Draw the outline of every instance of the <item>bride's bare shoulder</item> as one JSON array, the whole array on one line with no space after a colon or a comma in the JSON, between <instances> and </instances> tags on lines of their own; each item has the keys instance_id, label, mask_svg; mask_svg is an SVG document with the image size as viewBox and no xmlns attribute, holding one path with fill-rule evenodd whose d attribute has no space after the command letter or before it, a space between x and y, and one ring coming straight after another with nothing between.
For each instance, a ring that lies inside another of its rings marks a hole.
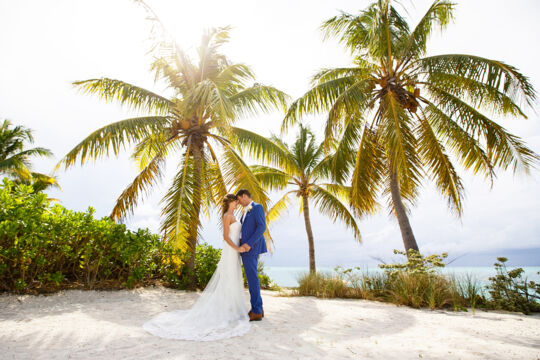
<instances>
[{"instance_id":1,"label":"bride's bare shoulder","mask_svg":"<svg viewBox=\"0 0 540 360\"><path fill-rule=\"evenodd\" d=\"M229 225L236 221L235 220L234 216L233 216L229 214L224 214L222 220L224 225Z\"/></svg>"}]
</instances>

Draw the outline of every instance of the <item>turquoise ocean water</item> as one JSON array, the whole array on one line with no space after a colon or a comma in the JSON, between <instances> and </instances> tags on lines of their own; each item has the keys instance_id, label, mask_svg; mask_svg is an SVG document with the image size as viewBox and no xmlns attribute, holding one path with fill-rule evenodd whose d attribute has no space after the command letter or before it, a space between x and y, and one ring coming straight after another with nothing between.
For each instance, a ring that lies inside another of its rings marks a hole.
<instances>
[{"instance_id":1,"label":"turquoise ocean water","mask_svg":"<svg viewBox=\"0 0 540 360\"><path fill-rule=\"evenodd\" d=\"M265 266L265 271L279 286L288 287L298 286L297 278L302 274L306 274L309 270L308 267L297 267ZM489 277L496 275L495 267L485 267L481 266L477 267L467 267L449 266L439 270L443 273L450 274L455 274L458 278L470 275L477 279L479 283L485 285L489 283ZM540 282L540 276L536 273L540 271L540 267L524 267L523 268L525 272L522 277L536 282ZM374 267L362 267L362 271L370 273L383 271L376 266ZM333 273L333 268L327 267L318 267L317 271ZM508 266L508 269L516 268Z\"/></svg>"}]
</instances>

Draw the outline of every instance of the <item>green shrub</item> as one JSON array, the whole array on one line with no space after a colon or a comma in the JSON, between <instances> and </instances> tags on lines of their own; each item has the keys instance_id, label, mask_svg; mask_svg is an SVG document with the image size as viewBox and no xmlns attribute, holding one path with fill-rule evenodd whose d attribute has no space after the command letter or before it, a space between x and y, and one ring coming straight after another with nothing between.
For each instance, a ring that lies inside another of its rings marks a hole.
<instances>
[{"instance_id":1,"label":"green shrub","mask_svg":"<svg viewBox=\"0 0 540 360\"><path fill-rule=\"evenodd\" d=\"M494 264L498 275L489 278L491 283L487 287L491 296L489 304L492 308L505 310L522 312L527 314L540 311L540 304L535 300L540 299L540 285L532 281L528 282L521 277L524 271L522 268L516 268L509 271L506 267L507 258L501 257L497 257L498 262Z\"/></svg>"},{"instance_id":2,"label":"green shrub","mask_svg":"<svg viewBox=\"0 0 540 360\"><path fill-rule=\"evenodd\" d=\"M195 259L195 274L199 288L204 289L207 285L217 267L221 254L221 249L213 247L205 242L197 245ZM184 263L181 267L180 276L175 277L175 287L182 289L188 288L190 280L191 269ZM188 252L184 253L182 259L186 261L191 257L189 250Z\"/></svg>"},{"instance_id":3,"label":"green shrub","mask_svg":"<svg viewBox=\"0 0 540 360\"><path fill-rule=\"evenodd\" d=\"M132 287L154 279L164 278L178 270L172 264L172 257L181 255L178 251L161 241L159 236L151 234L147 229L129 230L122 224L117 224L108 218L94 219L94 209L90 207L86 212L71 211L58 204L51 206L45 193L34 193L31 186L23 185L15 185L6 177L0 189L0 291L35 292L49 292L64 288L78 287L83 288L111 288Z\"/></svg>"},{"instance_id":4,"label":"green shrub","mask_svg":"<svg viewBox=\"0 0 540 360\"><path fill-rule=\"evenodd\" d=\"M170 287L186 289L189 269L181 263L190 256L162 241L160 236L150 233L148 229L128 230L125 225L116 223L107 217L93 219L94 209L90 207L86 212L71 211L58 204L51 205L45 193L33 192L31 185L16 185L5 177L0 188L0 291L7 291L35 293L56 291L63 288L114 288L133 287L157 282ZM222 251L204 243L197 246L195 262L196 277L201 288L206 286L216 268ZM261 263L259 267L259 278L264 289L275 286L265 273Z\"/></svg>"},{"instance_id":5,"label":"green shrub","mask_svg":"<svg viewBox=\"0 0 540 360\"><path fill-rule=\"evenodd\" d=\"M440 255L436 254L430 255L426 257L419 253L419 251L410 248L407 256L407 252L394 249L394 254L399 254L407 257L407 259L404 263L384 264L379 264L378 266L391 274L401 273L402 271L413 274L422 273L433 273L437 269L445 266L443 259L449 255L445 252Z\"/></svg>"}]
</instances>

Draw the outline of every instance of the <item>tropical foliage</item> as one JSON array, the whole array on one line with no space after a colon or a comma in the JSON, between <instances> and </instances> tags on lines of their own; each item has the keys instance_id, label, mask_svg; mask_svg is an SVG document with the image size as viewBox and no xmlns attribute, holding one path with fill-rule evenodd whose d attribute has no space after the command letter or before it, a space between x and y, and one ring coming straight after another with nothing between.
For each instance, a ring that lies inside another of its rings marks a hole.
<instances>
[{"instance_id":1,"label":"tropical foliage","mask_svg":"<svg viewBox=\"0 0 540 360\"><path fill-rule=\"evenodd\" d=\"M516 311L526 314L540 311L540 284L522 278L523 268L508 270L505 265L507 258L499 257L494 265L497 275L489 278L489 283L484 285L474 276L470 274L460 277L453 274L445 274L437 270L446 266L441 260L446 257L446 253L423 256L413 249L404 263L386 264L379 265L385 272L370 272L358 267L345 269L337 266L332 273L305 273L298 278L299 287L293 290L293 295L322 297L323 298L355 298L381 301L418 308L427 307L431 309L448 308L458 311L466 311L469 306L474 313L476 308ZM396 254L406 255L405 253L395 250Z\"/></svg>"},{"instance_id":2,"label":"tropical foliage","mask_svg":"<svg viewBox=\"0 0 540 360\"><path fill-rule=\"evenodd\" d=\"M52 152L48 149L40 147L27 148L27 144L31 144L35 141L31 130L20 125L15 126L8 120L4 119L0 126L0 175L4 175L9 177L17 183L22 183L33 186L36 191L41 191L52 186L60 188L55 177L32 171L31 157L52 157Z\"/></svg>"},{"instance_id":3,"label":"tropical foliage","mask_svg":"<svg viewBox=\"0 0 540 360\"><path fill-rule=\"evenodd\" d=\"M111 219L120 220L133 212L139 198L150 190L163 176L163 168L168 157L172 158L178 169L162 201L162 217L161 230L166 240L174 242L182 251L191 250L192 256L187 264L194 274L196 244L201 225L200 212L208 214L226 193L241 187L249 190L254 200L267 207L268 198L247 165L234 148L230 139L234 138L233 123L242 117L278 109L284 112L287 105L287 95L273 87L256 83L254 74L247 65L232 62L218 50L229 38L229 28L210 29L203 35L195 60L173 43L165 54L154 61L152 67L157 80L162 80L173 93L173 97L165 97L137 86L118 80L106 78L78 81L73 84L84 93L96 95L107 101L114 101L136 110L142 110L152 115L132 118L113 123L95 131L73 148L56 167L68 168L79 160L81 164L107 156L119 154L121 150L134 145L132 156L140 172L119 196L110 215Z\"/></svg>"},{"instance_id":4,"label":"tropical foliage","mask_svg":"<svg viewBox=\"0 0 540 360\"><path fill-rule=\"evenodd\" d=\"M411 208L417 201L423 179L430 179L448 202L448 206L460 217L463 212L464 187L455 165L458 161L464 168L493 180L496 168L528 172L540 158L519 137L510 133L492 118L506 116L526 119L524 107L532 105L536 98L536 93L528 79L514 67L498 60L463 54L427 55L429 37L437 30L444 30L453 19L455 4L445 0L436 0L413 29L390 0L377 0L357 14L342 13L324 22L321 28L327 37L335 37L347 48L353 58L353 65L349 67L323 69L313 76L311 88L291 105L281 127L284 131L308 113L326 114L324 131L326 149L334 149L338 152L331 165L334 178L338 183L351 183L351 204L359 216L371 214L380 209L381 197L387 197L389 210L397 217L406 250L418 248L408 217Z\"/></svg>"},{"instance_id":5,"label":"tropical foliage","mask_svg":"<svg viewBox=\"0 0 540 360\"><path fill-rule=\"evenodd\" d=\"M317 209L334 221L340 221L353 231L355 237L360 243L361 237L359 228L353 215L349 210L347 204L350 200L350 187L343 185L328 182L329 172L332 155L324 155L323 143L317 143L315 136L310 129L300 124L299 132L295 141L292 145L288 145L281 140L277 136L273 136L269 139L246 130L236 129L237 141L243 152L265 163L267 165L255 165L251 167L255 177L265 189L273 191L287 190L281 198L272 207L267 214L268 222L275 221L290 204L291 196L298 198L300 202L300 212L304 214L305 225L308 239L310 272L316 272L314 240L309 211L309 202L313 200Z\"/></svg>"},{"instance_id":6,"label":"tropical foliage","mask_svg":"<svg viewBox=\"0 0 540 360\"><path fill-rule=\"evenodd\" d=\"M52 205L44 193L34 191L31 186L15 183L6 177L0 185L0 292L7 291L19 293L48 293L63 289L79 288L88 289L111 289L130 288L152 284L158 284L179 289L186 289L190 282L190 270L185 263L178 269L174 262L178 258L183 259L190 256L189 252L184 252L174 247L172 243L163 242L159 235L150 233L148 229L128 230L124 224L117 224L108 217L94 218L94 209L89 207L87 211L72 211L58 204ZM196 262L196 276L201 287L205 288L217 265L221 251L203 242L197 245ZM268 288L274 285L262 268L258 270L262 288Z\"/></svg>"},{"instance_id":7,"label":"tropical foliage","mask_svg":"<svg viewBox=\"0 0 540 360\"><path fill-rule=\"evenodd\" d=\"M179 251L161 241L159 236L150 234L146 228L135 231L127 230L125 225L115 223L107 217L98 220L93 217L94 209L90 208L85 212L71 211L58 204L52 206L44 193L33 191L32 187L24 184L17 185L5 177L0 190L0 291L31 292L49 292L64 288L80 287L85 288L108 288L131 287L145 282L153 277L165 278L178 276L171 260L173 255L180 255Z\"/></svg>"},{"instance_id":8,"label":"tropical foliage","mask_svg":"<svg viewBox=\"0 0 540 360\"><path fill-rule=\"evenodd\" d=\"M504 257L498 257L494 264L496 271L496 276L490 277L490 285L488 288L492 303L494 308L522 312L526 314L533 312L540 312L540 283L521 278L524 272L523 268L516 268L509 270L506 265L508 259ZM540 276L540 271L536 273Z\"/></svg>"}]
</instances>

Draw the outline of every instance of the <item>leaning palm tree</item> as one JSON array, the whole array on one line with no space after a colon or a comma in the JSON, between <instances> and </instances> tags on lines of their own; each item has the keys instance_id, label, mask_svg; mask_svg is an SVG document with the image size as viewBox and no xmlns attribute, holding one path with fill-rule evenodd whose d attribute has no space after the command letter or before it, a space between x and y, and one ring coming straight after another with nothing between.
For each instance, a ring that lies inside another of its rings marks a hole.
<instances>
[{"instance_id":1,"label":"leaning palm tree","mask_svg":"<svg viewBox=\"0 0 540 360\"><path fill-rule=\"evenodd\" d=\"M34 142L32 130L22 126L14 126L9 120L4 119L0 126L0 173L9 177L16 183L23 183L29 185L33 185L35 192L42 191L52 186L59 187L56 178L40 173L32 171L31 158L36 156L43 157L48 157L52 156L52 152L48 149L40 147L26 149L26 145Z\"/></svg>"},{"instance_id":2,"label":"leaning palm tree","mask_svg":"<svg viewBox=\"0 0 540 360\"><path fill-rule=\"evenodd\" d=\"M417 199L422 181L426 177L431 178L457 216L463 213L463 183L449 154L454 155L464 168L493 179L495 167L528 173L539 158L520 138L510 133L489 116L527 117L522 108L533 104L536 94L528 79L514 67L499 61L471 55L457 54L426 56L428 38L438 28L442 30L453 20L454 3L443 0L436 0L412 30L390 0L378 0L356 15L343 13L328 20L321 27L327 37L335 37L348 48L354 60L351 67L323 69L312 77L312 88L291 105L283 123L283 131L307 113L326 113L325 142L327 147L336 146L341 155L334 157L333 170L336 182L350 181L352 190L351 203L359 214L371 214L379 208L379 196L389 196L388 207L397 219L406 250L419 249L407 216Z\"/></svg>"},{"instance_id":3,"label":"leaning palm tree","mask_svg":"<svg viewBox=\"0 0 540 360\"><path fill-rule=\"evenodd\" d=\"M346 205L349 201L350 187L343 185L328 182L330 161L332 154L324 155L323 143L317 143L314 135L310 129L300 124L299 132L294 143L290 146L274 135L269 138L244 130L237 129L235 134L242 150L255 159L267 164L250 166L257 179L265 189L272 191L288 190L269 210L267 216L268 221L275 221L290 204L290 195L296 196L300 201L300 212L303 212L309 248L309 264L311 273L316 273L314 240L309 211L309 202L313 200L317 209L334 221L340 221L353 231L355 239L361 242L361 235L356 220Z\"/></svg>"},{"instance_id":4,"label":"leaning palm tree","mask_svg":"<svg viewBox=\"0 0 540 360\"><path fill-rule=\"evenodd\" d=\"M201 210L208 215L212 209L231 188L242 187L250 190L255 200L266 206L268 197L229 139L234 133L233 123L241 117L275 109L287 110L287 95L273 87L254 83L256 77L247 65L232 62L219 52L219 47L228 40L228 28L211 29L205 33L197 50L198 57L195 61L185 52L174 44L165 55L156 59L152 65L157 80L163 80L174 95L167 97L119 80L104 78L73 82L75 86L85 93L98 95L107 101L113 100L136 109L141 109L151 115L132 118L110 124L95 131L73 148L57 166L71 167L79 158L81 163L110 155L118 155L122 149L134 144L132 158L136 163L140 172L119 196L110 215L112 219L121 220L134 211L138 199L161 179L166 158L171 158L179 167L163 200L161 230L166 241L173 241L181 250L191 250L191 255L186 265L192 270L191 287L195 286L194 268L195 250L201 226L200 217Z\"/></svg>"}]
</instances>

